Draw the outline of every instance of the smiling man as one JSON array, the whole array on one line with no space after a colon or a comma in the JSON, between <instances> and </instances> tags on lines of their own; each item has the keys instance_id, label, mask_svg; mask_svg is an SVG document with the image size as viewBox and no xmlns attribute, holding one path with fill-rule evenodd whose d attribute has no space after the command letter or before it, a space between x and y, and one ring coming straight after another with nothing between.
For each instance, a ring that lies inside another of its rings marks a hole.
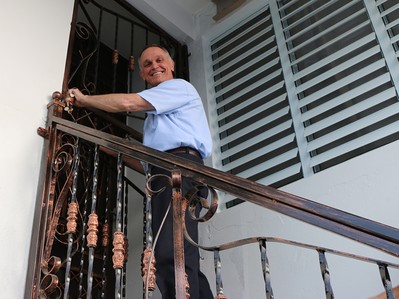
<instances>
[{"instance_id":1,"label":"smiling man","mask_svg":"<svg viewBox=\"0 0 399 299\"><path fill-rule=\"evenodd\" d=\"M85 95L77 89L71 89L67 92L71 95L71 104L81 107L95 108L110 112L143 111L147 113L143 129L143 144L161 151L168 152L191 160L195 162L203 164L203 159L210 156L212 149L212 143L207 120L201 99L195 88L188 81L174 78L174 62L166 49L157 45L150 45L143 50L139 58L140 76L152 87L137 93L123 94ZM168 213L165 223L161 226L163 218L167 211L172 192L168 186L164 191L153 196L151 204L153 213L152 228L154 235L160 230L157 246L155 249L157 284L162 294L163 299L175 299L173 239L173 225L172 212ZM208 281L199 268L199 249L185 241L184 247L185 253L186 272L189 284L190 299L209 299L213 298ZM186 215L186 228L194 241L198 242L198 224ZM192 180L183 178L182 191L183 196L194 184ZM160 168L151 167L151 174L171 174ZM140 164L130 160L127 165L138 170ZM159 190L164 186L154 182L153 190Z\"/></svg>"}]
</instances>

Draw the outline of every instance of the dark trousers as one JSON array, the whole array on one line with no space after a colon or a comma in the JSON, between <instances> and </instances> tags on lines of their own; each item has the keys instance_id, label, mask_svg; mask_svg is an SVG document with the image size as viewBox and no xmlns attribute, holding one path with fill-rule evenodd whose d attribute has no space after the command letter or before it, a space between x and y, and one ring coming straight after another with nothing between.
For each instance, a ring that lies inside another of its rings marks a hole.
<instances>
[{"instance_id":1,"label":"dark trousers","mask_svg":"<svg viewBox=\"0 0 399 299\"><path fill-rule=\"evenodd\" d=\"M174 259L173 226L173 212L171 207L164 224L159 235L155 250L156 266L156 280L163 299L175 299L175 293ZM209 284L205 276L199 269L199 249L185 240L184 242L185 268L187 276L188 276L190 299L214 299ZM171 200L172 191L169 186L162 192L157 194L152 197L152 228L154 237L156 236ZM189 234L194 241L198 243L198 223L192 220L186 212L186 227ZM183 178L182 183L182 196L193 186L192 180ZM151 187L154 191L165 187L165 183L160 180L154 180ZM202 160L195 156L184 153L175 154L202 164ZM165 174L170 176L170 173L160 168L152 167L151 174Z\"/></svg>"}]
</instances>

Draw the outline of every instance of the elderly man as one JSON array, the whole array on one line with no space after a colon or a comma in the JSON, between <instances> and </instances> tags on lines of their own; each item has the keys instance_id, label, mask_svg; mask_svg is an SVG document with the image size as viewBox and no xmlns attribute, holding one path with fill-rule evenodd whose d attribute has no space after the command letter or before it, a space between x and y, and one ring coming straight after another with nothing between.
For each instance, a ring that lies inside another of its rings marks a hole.
<instances>
[{"instance_id":1,"label":"elderly man","mask_svg":"<svg viewBox=\"0 0 399 299\"><path fill-rule=\"evenodd\" d=\"M80 107L90 107L110 112L143 111L147 113L143 130L143 144L150 147L186 158L199 163L203 163L203 159L210 156L212 148L212 142L206 117L201 99L196 90L189 82L181 79L174 79L174 62L166 49L157 45L150 45L143 50L139 58L140 76L152 87L137 93L125 94L85 95L77 89L71 89L67 92L73 96L71 100L73 105ZM173 249L173 230L172 213L169 213L160 233L155 253L157 272L157 284L162 294L162 298L167 299L175 298L174 264ZM186 272L188 276L190 299L209 299L213 298L208 281L199 268L199 252L197 248L185 241L185 252ZM164 192L154 195L152 201L153 220L152 227L154 234L157 234L171 198L171 189L167 188ZM199 240L197 223L186 216L186 226L189 233L195 241ZM194 185L190 179L183 179L182 191L183 195ZM150 174L169 174L162 169L152 166ZM137 168L139 164L130 163L131 167ZM158 186L152 186L155 191Z\"/></svg>"}]
</instances>

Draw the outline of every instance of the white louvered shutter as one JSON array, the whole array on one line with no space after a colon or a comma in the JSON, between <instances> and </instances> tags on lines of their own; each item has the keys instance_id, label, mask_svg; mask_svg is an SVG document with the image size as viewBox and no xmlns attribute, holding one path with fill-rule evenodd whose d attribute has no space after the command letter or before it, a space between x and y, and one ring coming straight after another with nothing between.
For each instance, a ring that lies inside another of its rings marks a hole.
<instances>
[{"instance_id":1,"label":"white louvered shutter","mask_svg":"<svg viewBox=\"0 0 399 299\"><path fill-rule=\"evenodd\" d=\"M213 73L217 108L221 155L223 169L237 175L268 184L301 177L300 163L287 96L285 84L269 9L265 8L262 12L250 18L212 41Z\"/></svg>"},{"instance_id":2,"label":"white louvered shutter","mask_svg":"<svg viewBox=\"0 0 399 299\"><path fill-rule=\"evenodd\" d=\"M218 111L219 142L223 170L267 185L280 186L335 165L399 138L399 105L398 98L399 66L398 62L399 18L399 8L395 1L353 0L285 0L270 3L262 10L211 41L215 98Z\"/></svg>"},{"instance_id":3,"label":"white louvered shutter","mask_svg":"<svg viewBox=\"0 0 399 299\"><path fill-rule=\"evenodd\" d=\"M381 17L385 25L385 28L390 38L391 44L396 54L396 58L399 59L399 2L391 0L378 0L380 1L375 1L378 8L380 12Z\"/></svg>"}]
</instances>

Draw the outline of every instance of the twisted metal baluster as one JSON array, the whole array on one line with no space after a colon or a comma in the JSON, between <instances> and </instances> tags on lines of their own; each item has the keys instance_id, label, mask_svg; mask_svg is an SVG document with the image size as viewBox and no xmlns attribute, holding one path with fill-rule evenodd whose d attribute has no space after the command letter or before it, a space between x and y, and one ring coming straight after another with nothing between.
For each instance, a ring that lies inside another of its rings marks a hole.
<instances>
[{"instance_id":1,"label":"twisted metal baluster","mask_svg":"<svg viewBox=\"0 0 399 299\"><path fill-rule=\"evenodd\" d=\"M145 227L145 244L144 244L146 248L152 248L153 244L152 220L152 214L151 203L152 197L151 192L150 192L147 187L144 205L144 209L145 221L144 219ZM150 172L148 172L146 176L146 181L148 181L151 176ZM146 185L148 184L147 182Z\"/></svg>"},{"instance_id":2,"label":"twisted metal baluster","mask_svg":"<svg viewBox=\"0 0 399 299\"><path fill-rule=\"evenodd\" d=\"M380 274L382 282L384 286L387 298L388 299L394 299L395 297L393 293L392 286L392 284L389 272L386 264L378 264Z\"/></svg>"},{"instance_id":3,"label":"twisted metal baluster","mask_svg":"<svg viewBox=\"0 0 399 299\"><path fill-rule=\"evenodd\" d=\"M108 222L108 214L109 192L109 176L107 175L106 191L105 206L105 210L104 215L105 215L102 234L103 233L102 237L103 255L102 279L102 283L101 298L105 298L105 292L106 284L105 286L106 278L107 254L107 250L109 243L109 230L110 228Z\"/></svg>"},{"instance_id":4,"label":"twisted metal baluster","mask_svg":"<svg viewBox=\"0 0 399 299\"><path fill-rule=\"evenodd\" d=\"M73 181L72 186L71 201L69 205L68 212L68 221L67 225L68 241L67 255L66 260L67 260L65 276L64 299L68 298L70 283L70 273L72 260L71 251L72 253L73 239L74 233L76 233L76 229L77 225L76 223L79 206L76 200L77 183L78 175L78 171L80 156L80 147L79 138L77 138L76 145L76 151L73 164Z\"/></svg>"},{"instance_id":5,"label":"twisted metal baluster","mask_svg":"<svg viewBox=\"0 0 399 299\"><path fill-rule=\"evenodd\" d=\"M116 91L117 73L117 67L119 60L119 51L117 50L118 46L118 40L119 20L119 16L116 16L115 24L114 49L112 60L113 68L112 90L114 92Z\"/></svg>"},{"instance_id":6,"label":"twisted metal baluster","mask_svg":"<svg viewBox=\"0 0 399 299\"><path fill-rule=\"evenodd\" d=\"M122 210L123 216L122 223L124 235L125 236L124 241L124 251L125 249L124 256L124 262L125 264L128 260L128 244L127 233L127 229L128 201L128 184L124 184L123 208L123 212ZM122 270L122 282L121 280L122 297L125 298L126 296L126 271L125 266Z\"/></svg>"},{"instance_id":7,"label":"twisted metal baluster","mask_svg":"<svg viewBox=\"0 0 399 299\"><path fill-rule=\"evenodd\" d=\"M85 249L86 235L85 233L82 233L81 252L80 251L81 257L80 263L79 282L79 294L78 298L82 298L83 288L83 281L84 271L83 273L84 267L84 259L85 255L84 253ZM87 209L88 203L88 197L84 196L83 214L82 217L82 232L86 232ZM91 169L93 160L89 158L89 162L88 169ZM89 183L90 176L88 176L85 181L85 186L88 186L88 181Z\"/></svg>"},{"instance_id":8,"label":"twisted metal baluster","mask_svg":"<svg viewBox=\"0 0 399 299\"><path fill-rule=\"evenodd\" d=\"M261 239L260 241L259 239L259 245L261 253L261 258L263 274L265 283L266 297L268 299L272 299L274 298L273 291L271 285L271 277L269 263L267 256L266 244L266 240L265 239Z\"/></svg>"},{"instance_id":9,"label":"twisted metal baluster","mask_svg":"<svg viewBox=\"0 0 399 299\"><path fill-rule=\"evenodd\" d=\"M153 245L155 245L153 241L152 222L152 211L151 207L152 193L149 188L149 180L151 176L150 170L146 175L146 194L144 202L144 213L145 237L144 244L145 248L142 257L142 276L144 284L144 299L151 299L153 295L153 291L155 290L156 278L155 271L156 273L155 263L155 259Z\"/></svg>"},{"instance_id":10,"label":"twisted metal baluster","mask_svg":"<svg viewBox=\"0 0 399 299\"><path fill-rule=\"evenodd\" d=\"M89 254L88 259L89 263L87 277L87 289L86 298L91 299L92 294L93 278L94 251L94 250L97 245L97 241L98 235L97 237L98 227L98 217L95 212L97 203L98 164L99 164L99 149L98 144L95 148L94 163L93 176L92 199L91 212L89 216L88 227L87 245L89 248Z\"/></svg>"},{"instance_id":11,"label":"twisted metal baluster","mask_svg":"<svg viewBox=\"0 0 399 299\"><path fill-rule=\"evenodd\" d=\"M128 64L127 83L127 93L131 93L131 88L133 84L133 74L135 66L135 60L133 55L134 45L134 25L132 22L130 25L130 39L131 37L130 44L130 52L131 54L129 58Z\"/></svg>"},{"instance_id":12,"label":"twisted metal baluster","mask_svg":"<svg viewBox=\"0 0 399 299\"><path fill-rule=\"evenodd\" d=\"M119 152L117 162L117 187L116 210L116 230L114 234L113 249L113 266L115 270L115 299L121 299L121 275L124 262L124 236L122 230L122 156Z\"/></svg>"},{"instance_id":13,"label":"twisted metal baluster","mask_svg":"<svg viewBox=\"0 0 399 299\"><path fill-rule=\"evenodd\" d=\"M216 278L216 287L217 295L216 299L227 299L223 292L223 284L221 274L221 266L220 251L218 250L214 250L214 263Z\"/></svg>"},{"instance_id":14,"label":"twisted metal baluster","mask_svg":"<svg viewBox=\"0 0 399 299\"><path fill-rule=\"evenodd\" d=\"M326 251L318 249L320 250L317 250L319 255L319 259L321 272L325 287L326 298L329 299L333 299L334 297L333 291L330 280L330 275L326 257L325 256L325 252Z\"/></svg>"}]
</instances>

